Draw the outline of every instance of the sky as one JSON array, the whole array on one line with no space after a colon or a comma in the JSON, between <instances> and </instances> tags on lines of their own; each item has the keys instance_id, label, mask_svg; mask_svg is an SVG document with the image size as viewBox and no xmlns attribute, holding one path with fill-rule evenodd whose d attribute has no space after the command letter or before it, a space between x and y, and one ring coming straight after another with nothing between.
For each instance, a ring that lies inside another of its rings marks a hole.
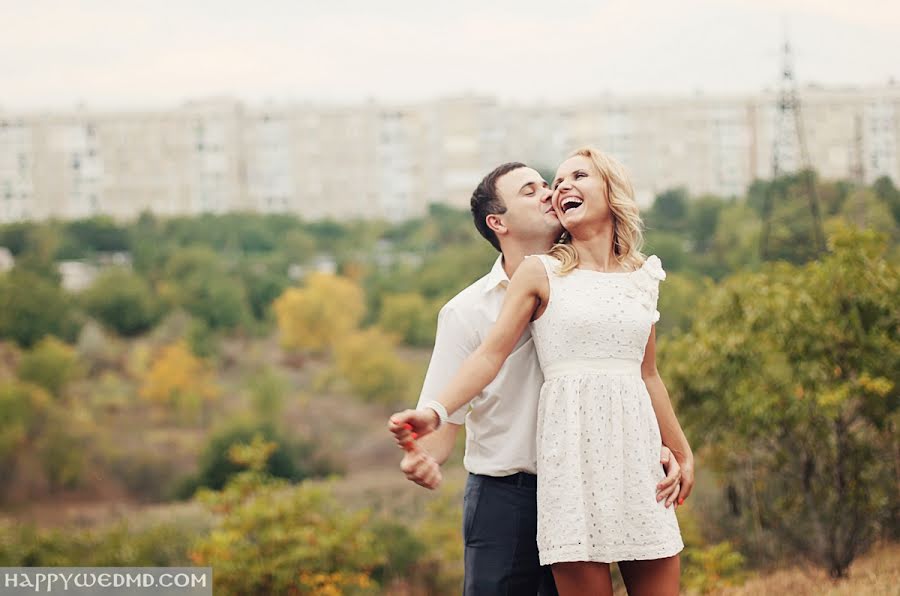
<instances>
[{"instance_id":1,"label":"sky","mask_svg":"<svg viewBox=\"0 0 900 596\"><path fill-rule=\"evenodd\" d=\"M877 85L900 79L900 2L883 0L563 0L536 2L529 0L455 0L451 2L400 0L264 0L250 1L133 0L0 0L0 109L173 107L189 100L225 96L251 103L313 101L354 103L370 100L407 103L463 94L480 94L523 103L563 102L601 95L671 95L752 93L777 84L780 70L780 47L787 31L794 49L797 78L801 84L843 85Z\"/></svg>"}]
</instances>

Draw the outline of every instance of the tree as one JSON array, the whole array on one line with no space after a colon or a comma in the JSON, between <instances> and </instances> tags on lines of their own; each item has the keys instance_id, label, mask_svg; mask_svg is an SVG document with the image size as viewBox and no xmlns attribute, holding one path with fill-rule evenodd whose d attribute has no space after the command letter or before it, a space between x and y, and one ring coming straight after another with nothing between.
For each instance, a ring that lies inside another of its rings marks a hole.
<instances>
[{"instance_id":1,"label":"tree","mask_svg":"<svg viewBox=\"0 0 900 596\"><path fill-rule=\"evenodd\" d=\"M184 341L179 341L163 348L144 376L140 392L142 398L155 403L175 407L182 413L198 416L205 412L207 404L218 398L220 391L214 380L211 369L205 363L194 355Z\"/></svg>"},{"instance_id":2,"label":"tree","mask_svg":"<svg viewBox=\"0 0 900 596\"><path fill-rule=\"evenodd\" d=\"M250 394L250 399L255 415L261 420L274 424L282 419L284 407L284 395L288 388L286 379L273 368L265 366L249 379L248 386Z\"/></svg>"},{"instance_id":3,"label":"tree","mask_svg":"<svg viewBox=\"0 0 900 596\"><path fill-rule=\"evenodd\" d=\"M0 277L0 337L13 339L22 347L30 347L46 335L54 335L69 341L74 341L81 326L70 299L59 286L32 272L16 268L4 276Z\"/></svg>"},{"instance_id":4,"label":"tree","mask_svg":"<svg viewBox=\"0 0 900 596\"><path fill-rule=\"evenodd\" d=\"M338 376L348 382L352 391L367 401L398 405L409 403L412 386L415 379L409 365L400 359L395 352L397 341L395 336L388 335L376 327L352 333L339 340L335 347L335 370Z\"/></svg>"},{"instance_id":5,"label":"tree","mask_svg":"<svg viewBox=\"0 0 900 596\"><path fill-rule=\"evenodd\" d=\"M197 498L212 510L222 514L221 523L208 535L197 542L190 555L194 565L215 567L216 571L214 579L216 593L241 594L357 595L381 593L372 577L374 570L385 563L386 557L373 531L371 516L367 511L348 511L331 493L330 488L305 484L292 488L264 473L266 462L277 447L259 437L248 444L238 445L230 450L230 458L238 465L247 469L234 477L222 492L202 491Z\"/></svg>"},{"instance_id":6,"label":"tree","mask_svg":"<svg viewBox=\"0 0 900 596\"><path fill-rule=\"evenodd\" d=\"M314 255L316 248L316 244L314 238L309 234L299 229L292 229L286 233L280 243L282 251L288 263L296 263L301 264L307 262Z\"/></svg>"},{"instance_id":7,"label":"tree","mask_svg":"<svg viewBox=\"0 0 900 596\"><path fill-rule=\"evenodd\" d=\"M882 176L876 180L873 186L874 191L888 206L894 218L896 224L900 226L900 192L894 184L890 177L886 176Z\"/></svg>"},{"instance_id":8,"label":"tree","mask_svg":"<svg viewBox=\"0 0 900 596\"><path fill-rule=\"evenodd\" d=\"M142 334L153 327L161 318L163 311L152 289L145 279L124 268L116 267L103 272L81 296L86 312L120 335L128 337Z\"/></svg>"},{"instance_id":9,"label":"tree","mask_svg":"<svg viewBox=\"0 0 900 596\"><path fill-rule=\"evenodd\" d=\"M273 302L284 290L287 285L287 281L284 275L277 275L266 270L260 266L246 266L241 268L240 273L241 280L245 288L251 313L257 321L265 321L269 315L269 310Z\"/></svg>"},{"instance_id":10,"label":"tree","mask_svg":"<svg viewBox=\"0 0 900 596\"><path fill-rule=\"evenodd\" d=\"M411 293L389 294L383 297L378 325L387 331L403 338L404 343L411 346L427 347L432 345L435 338L437 315L440 305L439 301L428 301L418 293Z\"/></svg>"},{"instance_id":11,"label":"tree","mask_svg":"<svg viewBox=\"0 0 900 596\"><path fill-rule=\"evenodd\" d=\"M34 222L14 222L0 226L0 245L10 250L13 256L17 257L23 254L29 247L29 242L34 230L41 224Z\"/></svg>"},{"instance_id":12,"label":"tree","mask_svg":"<svg viewBox=\"0 0 900 596\"><path fill-rule=\"evenodd\" d=\"M671 272L677 271L685 268L689 260L689 254L687 248L687 242L683 235L669 232L650 232L647 236L647 244L643 251L647 254L655 254L660 258L666 271Z\"/></svg>"},{"instance_id":13,"label":"tree","mask_svg":"<svg viewBox=\"0 0 900 596\"><path fill-rule=\"evenodd\" d=\"M281 345L285 350L316 353L321 353L330 348L343 336L357 328L365 312L364 296L361 287L346 278L323 273L312 273L307 279L304 288L289 287L273 304L277 320Z\"/></svg>"},{"instance_id":14,"label":"tree","mask_svg":"<svg viewBox=\"0 0 900 596\"><path fill-rule=\"evenodd\" d=\"M128 230L115 222L111 217L105 216L77 220L66 223L63 228L63 240L59 256L71 259L80 259L97 252L127 252L130 248L130 242Z\"/></svg>"},{"instance_id":15,"label":"tree","mask_svg":"<svg viewBox=\"0 0 900 596\"><path fill-rule=\"evenodd\" d=\"M207 247L190 247L176 252L167 264L165 274L167 281L161 292L171 301L185 308L190 314L204 321L211 330L233 329L246 322L250 316L246 290L242 282L229 272L220 256Z\"/></svg>"},{"instance_id":16,"label":"tree","mask_svg":"<svg viewBox=\"0 0 900 596\"><path fill-rule=\"evenodd\" d=\"M844 202L841 214L847 221L851 222L860 228L867 228L884 233L887 237L892 239L897 237L898 225L891 212L889 205L870 189L862 188L851 193Z\"/></svg>"},{"instance_id":17,"label":"tree","mask_svg":"<svg viewBox=\"0 0 900 596\"><path fill-rule=\"evenodd\" d=\"M10 478L12 467L20 450L34 440L44 428L52 400L45 390L37 386L16 381L0 383L0 444L0 471L5 478Z\"/></svg>"},{"instance_id":18,"label":"tree","mask_svg":"<svg viewBox=\"0 0 900 596\"><path fill-rule=\"evenodd\" d=\"M19 366L18 377L24 381L30 382L43 388L56 398L61 397L65 386L78 374L78 358L76 350L52 336L46 336L28 352L24 354Z\"/></svg>"},{"instance_id":19,"label":"tree","mask_svg":"<svg viewBox=\"0 0 900 596\"><path fill-rule=\"evenodd\" d=\"M727 203L720 198L711 196L703 196L690 202L687 221L687 230L693 243L694 253L705 253L709 248L710 242L715 234L719 216L721 212Z\"/></svg>"},{"instance_id":20,"label":"tree","mask_svg":"<svg viewBox=\"0 0 900 596\"><path fill-rule=\"evenodd\" d=\"M791 549L827 567L833 577L844 577L851 562L871 544L881 529L896 528L899 509L896 472L900 467L897 432L900 424L900 313L895 304L900 291L900 269L884 258L885 242L877 233L841 227L831 233L831 255L803 266L769 265L761 273L731 276L697 308L704 315L696 319L691 331L661 346L664 373L694 438L718 449L717 468L740 485L733 510L745 520L751 540L767 531L781 537Z\"/></svg>"},{"instance_id":21,"label":"tree","mask_svg":"<svg viewBox=\"0 0 900 596\"><path fill-rule=\"evenodd\" d=\"M660 321L656 324L657 334L663 336L678 331L685 332L690 330L694 320L699 314L696 307L698 301L709 291L712 284L711 280L686 273L676 273L668 275L660 289L658 309L661 314ZM667 268L664 260L662 265Z\"/></svg>"},{"instance_id":22,"label":"tree","mask_svg":"<svg viewBox=\"0 0 900 596\"><path fill-rule=\"evenodd\" d=\"M717 278L746 267L756 268L760 262L759 249L761 222L757 213L745 203L732 203L723 208L718 218L714 235L711 242L711 252L715 257Z\"/></svg>"},{"instance_id":23,"label":"tree","mask_svg":"<svg viewBox=\"0 0 900 596\"><path fill-rule=\"evenodd\" d=\"M689 197L686 188L681 187L664 191L656 197L652 206L645 217L649 229L656 230L663 230L678 231L682 230L688 213Z\"/></svg>"},{"instance_id":24,"label":"tree","mask_svg":"<svg viewBox=\"0 0 900 596\"><path fill-rule=\"evenodd\" d=\"M498 253L483 239L476 242L470 242L465 245L450 245L437 252L426 261L416 276L417 288L428 299L448 299L486 273L497 259Z\"/></svg>"},{"instance_id":25,"label":"tree","mask_svg":"<svg viewBox=\"0 0 900 596\"><path fill-rule=\"evenodd\" d=\"M62 276L58 270L56 260L60 242L60 236L59 225L53 221L28 228L25 250L17 256L16 269L33 273L53 284L57 285L61 282Z\"/></svg>"},{"instance_id":26,"label":"tree","mask_svg":"<svg viewBox=\"0 0 900 596\"><path fill-rule=\"evenodd\" d=\"M236 445L249 442L257 436L273 444L274 448L267 458L263 469L270 477L283 479L293 482L298 482L308 477L324 475L329 472L321 463L314 460L311 445L305 442L290 442L277 431L273 423L266 421L236 420L211 434L199 458L199 470L193 487L206 487L216 490L221 490L233 476L246 469L246 465L232 460L229 456L230 450Z\"/></svg>"},{"instance_id":27,"label":"tree","mask_svg":"<svg viewBox=\"0 0 900 596\"><path fill-rule=\"evenodd\" d=\"M234 329L247 322L250 316L245 287L241 282L225 274L211 273L190 278L179 290L181 303L187 311L202 321L212 330L227 330Z\"/></svg>"}]
</instances>

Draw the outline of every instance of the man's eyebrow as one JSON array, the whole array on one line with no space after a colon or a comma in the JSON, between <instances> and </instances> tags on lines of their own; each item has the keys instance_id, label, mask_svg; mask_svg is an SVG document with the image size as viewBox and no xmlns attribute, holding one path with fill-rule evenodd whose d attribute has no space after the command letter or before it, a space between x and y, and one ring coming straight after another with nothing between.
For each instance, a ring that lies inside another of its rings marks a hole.
<instances>
[{"instance_id":1,"label":"man's eyebrow","mask_svg":"<svg viewBox=\"0 0 900 596\"><path fill-rule=\"evenodd\" d=\"M519 192L522 192L526 187L535 185L538 182L534 181L529 181L522 185L522 187L520 187Z\"/></svg>"}]
</instances>

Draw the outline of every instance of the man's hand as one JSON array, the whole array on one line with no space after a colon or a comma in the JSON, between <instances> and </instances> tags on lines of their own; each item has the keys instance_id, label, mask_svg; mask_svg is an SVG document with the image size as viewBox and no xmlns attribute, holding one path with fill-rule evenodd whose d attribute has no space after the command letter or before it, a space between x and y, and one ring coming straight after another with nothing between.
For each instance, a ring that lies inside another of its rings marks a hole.
<instances>
[{"instance_id":1,"label":"man's hand","mask_svg":"<svg viewBox=\"0 0 900 596\"><path fill-rule=\"evenodd\" d=\"M679 458L679 463L681 467L681 488L678 500L678 505L681 505L684 501L691 493L695 483L695 473L693 455L686 459Z\"/></svg>"},{"instance_id":2,"label":"man's hand","mask_svg":"<svg viewBox=\"0 0 900 596\"><path fill-rule=\"evenodd\" d=\"M402 448L407 449L416 438L424 436L436 429L439 422L438 413L429 408L421 410L407 410L394 414L389 420L388 428L393 434L397 443Z\"/></svg>"},{"instance_id":3,"label":"man's hand","mask_svg":"<svg viewBox=\"0 0 900 596\"><path fill-rule=\"evenodd\" d=\"M672 453L664 444L661 449L660 460L666 473L666 477L657 486L657 502L661 501L665 498L665 507L667 508L678 499L679 495L683 495L684 487L683 471L681 466ZM678 504L681 504L682 498Z\"/></svg>"},{"instance_id":4,"label":"man's hand","mask_svg":"<svg viewBox=\"0 0 900 596\"><path fill-rule=\"evenodd\" d=\"M413 444L412 448L404 455L400 465L401 471L406 475L407 479L425 488L432 490L436 489L440 484L442 480L442 473L440 467L435 459L423 449L417 445Z\"/></svg>"}]
</instances>

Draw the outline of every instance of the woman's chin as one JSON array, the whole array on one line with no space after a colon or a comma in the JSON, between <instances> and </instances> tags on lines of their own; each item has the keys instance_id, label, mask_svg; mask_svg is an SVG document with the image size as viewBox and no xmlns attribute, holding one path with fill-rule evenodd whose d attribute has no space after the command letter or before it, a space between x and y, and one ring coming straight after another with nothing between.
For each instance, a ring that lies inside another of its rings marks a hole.
<instances>
[{"instance_id":1,"label":"woman's chin","mask_svg":"<svg viewBox=\"0 0 900 596\"><path fill-rule=\"evenodd\" d=\"M568 217L564 217L560 222L565 230L572 234L584 225L583 218L576 216L572 216Z\"/></svg>"}]
</instances>

